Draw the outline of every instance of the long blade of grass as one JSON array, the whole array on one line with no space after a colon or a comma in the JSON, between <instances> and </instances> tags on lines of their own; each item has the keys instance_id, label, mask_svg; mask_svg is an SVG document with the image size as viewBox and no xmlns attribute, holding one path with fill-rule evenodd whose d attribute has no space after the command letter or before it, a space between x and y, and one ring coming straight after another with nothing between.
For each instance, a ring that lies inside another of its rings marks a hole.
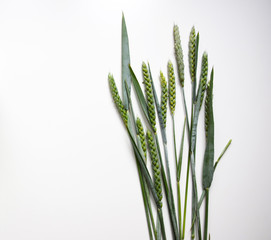
<instances>
[{"instance_id":1,"label":"long blade of grass","mask_svg":"<svg viewBox=\"0 0 271 240\"><path fill-rule=\"evenodd\" d=\"M220 155L219 156L215 164L214 169L214 174L216 169L216 168L221 159L229 147L232 141L233 140L229 140L227 144L224 148ZM206 195L206 191L203 189L201 196L198 203L198 209L200 209L201 205L202 205L203 201L204 200ZM193 219L193 223L194 225L195 218Z\"/></svg>"},{"instance_id":2,"label":"long blade of grass","mask_svg":"<svg viewBox=\"0 0 271 240\"><path fill-rule=\"evenodd\" d=\"M121 62L122 82L122 88L123 102L124 106L128 111L128 98L130 94L131 86L131 77L129 68L130 62L129 42L128 37L126 25L124 15L123 13L122 18L122 25L121 52L122 52L121 57ZM128 91L125 86L125 82L127 82L128 87Z\"/></svg>"},{"instance_id":3,"label":"long blade of grass","mask_svg":"<svg viewBox=\"0 0 271 240\"><path fill-rule=\"evenodd\" d=\"M220 155L215 163L214 167L214 171L216 169L217 165L218 164L220 160L223 156L227 150L230 145L232 141L233 140L229 140L227 144Z\"/></svg>"},{"instance_id":4,"label":"long blade of grass","mask_svg":"<svg viewBox=\"0 0 271 240\"><path fill-rule=\"evenodd\" d=\"M213 107L212 101L213 95L213 68L212 70L210 79L209 96L210 98L208 104L208 120L209 118L208 126L208 130L207 139L204 157L203 168L202 180L203 184L203 189L211 188L210 187L212 182L214 169L214 128Z\"/></svg>"},{"instance_id":5,"label":"long blade of grass","mask_svg":"<svg viewBox=\"0 0 271 240\"><path fill-rule=\"evenodd\" d=\"M203 188L204 188L206 192L205 209L205 214L204 235L204 240L207 240L208 234L208 219L209 197L209 189L211 185L213 179L214 167L214 128L213 107L213 70L212 68L210 80L210 85L208 89L207 90L207 96L209 97L209 101L207 102L208 106L207 117L208 115L208 127L205 152L204 156L203 169L203 175L202 173L203 178L202 183L203 181Z\"/></svg>"}]
</instances>

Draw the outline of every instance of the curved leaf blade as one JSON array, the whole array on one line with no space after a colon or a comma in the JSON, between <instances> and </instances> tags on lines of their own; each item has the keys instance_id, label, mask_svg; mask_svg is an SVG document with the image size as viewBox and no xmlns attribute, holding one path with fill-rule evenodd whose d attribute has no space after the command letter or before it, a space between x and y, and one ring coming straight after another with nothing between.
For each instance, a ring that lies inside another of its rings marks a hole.
<instances>
[{"instance_id":1,"label":"curved leaf blade","mask_svg":"<svg viewBox=\"0 0 271 240\"><path fill-rule=\"evenodd\" d=\"M214 167L214 128L213 107L213 77L214 73L212 68L212 70L210 80L210 88L207 90L211 91L209 92L210 96L209 104L208 108L209 110L207 114L209 115L208 131L207 138L206 147L204 156L203 169L203 173L202 178L203 176L202 184L203 182L203 188L206 189L210 188L213 179Z\"/></svg>"}]
</instances>

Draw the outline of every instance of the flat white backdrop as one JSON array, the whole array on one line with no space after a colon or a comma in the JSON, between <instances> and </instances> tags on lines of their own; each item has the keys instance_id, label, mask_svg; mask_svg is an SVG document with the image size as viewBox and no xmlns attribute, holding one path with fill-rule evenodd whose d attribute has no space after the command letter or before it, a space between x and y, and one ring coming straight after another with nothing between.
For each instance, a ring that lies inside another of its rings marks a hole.
<instances>
[{"instance_id":1,"label":"flat white backdrop","mask_svg":"<svg viewBox=\"0 0 271 240\"><path fill-rule=\"evenodd\" d=\"M174 23L179 25L185 57L187 56L187 43L190 30L193 24L200 33L200 56L205 49L209 53L209 66L215 66L214 100L216 157L228 140L233 139L232 145L223 159L216 172L210 195L210 232L213 239L270 239L271 208L270 175L271 163L269 154L271 129L270 100L271 79L270 70L271 40L270 1L216 1L212 0L202 1L141 1L108 0L92 1L75 0L39 1L0 0L0 240L25 240L126 239L148 239L148 234L136 168L128 138L110 96L107 78L108 72L112 72L120 88L120 74L121 14L125 14L130 43L131 62L137 75L141 78L140 69L143 60L150 63L157 86L159 70L166 71L167 60L173 59L172 27ZM183 121L183 110L179 91L177 91L177 125L179 130ZM186 63L185 91L190 92L189 76ZM200 132L198 142L203 144L203 136ZM199 160L204 148L201 146L198 152ZM198 128L203 128L202 114ZM168 131L170 135L171 126L169 117ZM186 228L188 235L190 220ZM199 162L198 171L202 168Z\"/></svg>"}]
</instances>

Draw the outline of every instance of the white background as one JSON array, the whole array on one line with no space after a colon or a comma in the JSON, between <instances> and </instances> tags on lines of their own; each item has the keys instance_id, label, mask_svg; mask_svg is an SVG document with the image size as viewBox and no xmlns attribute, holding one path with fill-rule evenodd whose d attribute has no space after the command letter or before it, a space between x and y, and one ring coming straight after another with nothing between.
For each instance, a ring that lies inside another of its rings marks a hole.
<instances>
[{"instance_id":1,"label":"white background","mask_svg":"<svg viewBox=\"0 0 271 240\"><path fill-rule=\"evenodd\" d=\"M193 24L200 33L200 56L205 49L209 53L209 66L215 66L214 100L216 157L228 140L233 139L232 144L216 171L210 195L210 231L212 239L270 239L271 208L270 175L271 166L270 151L271 120L270 109L270 98L271 81L270 74L271 38L270 17L271 5L269 1L238 1L234 0L214 1L184 1L102 0L98 1L68 0L30 1L0 0L0 240L51 240L122 239L149 239L136 169L128 137L110 97L107 78L108 72L112 72L120 88L120 76L121 16L124 11L128 29L132 65L140 80L141 61L149 61L158 88L158 75L160 70L165 72L168 59L173 59L172 27L174 23L179 24L186 64L186 74L185 89L189 98L190 83L187 65L187 43L190 30ZM183 111L178 84L176 123L178 131L178 144L183 118ZM202 170L200 162L204 140L202 132L203 118L201 113L199 126L198 151L198 171ZM168 134L171 135L171 122L169 117ZM190 219L186 228L189 235Z\"/></svg>"}]
</instances>

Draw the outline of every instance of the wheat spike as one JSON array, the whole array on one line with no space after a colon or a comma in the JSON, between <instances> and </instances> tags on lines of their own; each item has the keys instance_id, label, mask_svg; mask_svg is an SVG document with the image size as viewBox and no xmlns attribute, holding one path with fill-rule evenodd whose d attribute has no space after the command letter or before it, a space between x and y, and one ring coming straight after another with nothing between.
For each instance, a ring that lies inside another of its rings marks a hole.
<instances>
[{"instance_id":1,"label":"wheat spike","mask_svg":"<svg viewBox=\"0 0 271 240\"><path fill-rule=\"evenodd\" d=\"M117 108L126 127L128 126L128 115L127 111L124 107L123 103L119 95L118 90L116 86L115 81L112 74L109 74L108 77L109 85L112 97Z\"/></svg>"},{"instance_id":2,"label":"wheat spike","mask_svg":"<svg viewBox=\"0 0 271 240\"><path fill-rule=\"evenodd\" d=\"M170 110L172 115L174 115L175 111L176 101L176 86L174 70L173 65L171 61L169 61L168 64L167 68L168 72L168 84L169 100Z\"/></svg>"},{"instance_id":3,"label":"wheat spike","mask_svg":"<svg viewBox=\"0 0 271 240\"><path fill-rule=\"evenodd\" d=\"M162 207L162 190L160 174L160 167L158 159L157 151L153 137L152 133L148 130L146 136L147 134L148 150L149 148L151 158L153 175L154 181L154 185L156 193L160 202L160 207Z\"/></svg>"},{"instance_id":4,"label":"wheat spike","mask_svg":"<svg viewBox=\"0 0 271 240\"><path fill-rule=\"evenodd\" d=\"M168 97L167 82L162 72L160 70L160 76L161 92L161 104L160 102L161 108L162 116L164 127L166 127L167 113L167 101Z\"/></svg>"},{"instance_id":5,"label":"wheat spike","mask_svg":"<svg viewBox=\"0 0 271 240\"><path fill-rule=\"evenodd\" d=\"M138 131L137 135L139 136L140 141L142 150L144 154L145 160L146 162L147 158L147 155L146 140L143 127L142 123L139 117L136 120L136 124Z\"/></svg>"},{"instance_id":6,"label":"wheat spike","mask_svg":"<svg viewBox=\"0 0 271 240\"><path fill-rule=\"evenodd\" d=\"M189 42L189 50L188 54L189 62L189 66L190 74L192 82L194 82L196 77L196 34L195 29L193 26L190 33Z\"/></svg>"},{"instance_id":7,"label":"wheat spike","mask_svg":"<svg viewBox=\"0 0 271 240\"><path fill-rule=\"evenodd\" d=\"M181 45L180 35L179 33L179 29L177 25L174 25L173 31L174 35L174 41L175 57L177 62L178 74L180 82L182 87L184 87L184 66L183 57L183 53Z\"/></svg>"},{"instance_id":8,"label":"wheat spike","mask_svg":"<svg viewBox=\"0 0 271 240\"><path fill-rule=\"evenodd\" d=\"M144 79L145 91L147 106L149 117L153 131L156 132L156 120L155 109L153 92L152 85L150 78L149 72L146 64L143 61L142 66L143 77Z\"/></svg>"}]
</instances>

